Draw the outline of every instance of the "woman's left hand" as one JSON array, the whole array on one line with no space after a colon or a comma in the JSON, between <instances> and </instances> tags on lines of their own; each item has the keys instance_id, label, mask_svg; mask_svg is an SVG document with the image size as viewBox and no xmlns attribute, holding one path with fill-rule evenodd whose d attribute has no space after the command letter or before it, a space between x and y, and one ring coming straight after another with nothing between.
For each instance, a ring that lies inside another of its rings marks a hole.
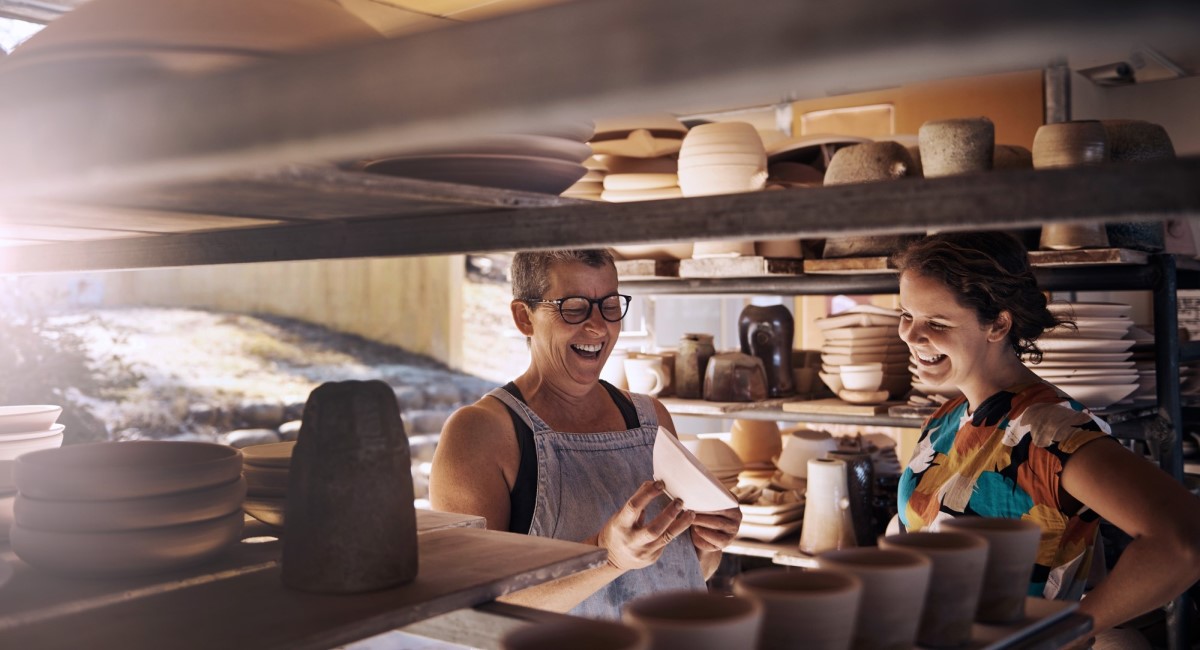
<instances>
[{"instance_id":1,"label":"woman's left hand","mask_svg":"<svg viewBox=\"0 0 1200 650\"><path fill-rule=\"evenodd\" d=\"M698 551L705 552L719 551L727 547L738 531L742 518L741 509L737 507L720 511L705 513L696 513L694 522L691 527L691 535L693 544Z\"/></svg>"}]
</instances>

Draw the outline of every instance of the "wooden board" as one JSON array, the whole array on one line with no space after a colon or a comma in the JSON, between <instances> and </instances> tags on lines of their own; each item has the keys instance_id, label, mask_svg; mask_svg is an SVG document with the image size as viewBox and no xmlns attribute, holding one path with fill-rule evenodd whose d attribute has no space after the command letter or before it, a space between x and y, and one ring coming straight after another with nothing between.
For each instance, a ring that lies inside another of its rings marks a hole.
<instances>
[{"instance_id":1,"label":"wooden board","mask_svg":"<svg viewBox=\"0 0 1200 650\"><path fill-rule=\"evenodd\" d=\"M890 417L927 418L937 410L938 406L918 406L906 404L901 404L890 407L887 412Z\"/></svg>"},{"instance_id":2,"label":"wooden board","mask_svg":"<svg viewBox=\"0 0 1200 650\"><path fill-rule=\"evenodd\" d=\"M902 402L892 401L876 404L852 404L837 398L826 398L817 400L793 402L786 403L782 405L783 410L788 412L805 413L859 415L876 415L888 413L889 408L902 404Z\"/></svg>"},{"instance_id":3,"label":"wooden board","mask_svg":"<svg viewBox=\"0 0 1200 650\"><path fill-rule=\"evenodd\" d=\"M280 530L248 517L242 538L253 541L234 545L216 559L198 566L143 576L125 578L81 580L39 572L23 562L5 545L0 545L0 558L12 565L15 572L14 582L0 590L0 630L23 624L45 620L163 594L200 584L228 579L247 573L266 570L278 566L281 551ZM416 509L418 532L423 533L450 528L485 528L485 521L483 517Z\"/></svg>"},{"instance_id":4,"label":"wooden board","mask_svg":"<svg viewBox=\"0 0 1200 650\"><path fill-rule=\"evenodd\" d=\"M209 650L214 648L299 649L325 649L383 632L450 611L491 601L499 596L604 564L606 552L598 547L538 537L469 528L451 528L420 534L420 572L415 582L399 587L365 594L343 595L308 594L283 588L278 566L132 601L28 624L3 626L9 617L0 618L0 648L80 648L81 634L86 634L86 647L128 650L148 649ZM20 574L8 588L20 589Z\"/></svg>"},{"instance_id":5,"label":"wooden board","mask_svg":"<svg viewBox=\"0 0 1200 650\"><path fill-rule=\"evenodd\" d=\"M643 278L679 277L680 271L680 260L656 260L642 259L640 260L617 260L615 264L620 280Z\"/></svg>"},{"instance_id":6,"label":"wooden board","mask_svg":"<svg viewBox=\"0 0 1200 650\"><path fill-rule=\"evenodd\" d=\"M685 278L724 278L757 277L785 275L789 276L803 273L805 261L797 259L769 258L757 256L705 258L680 260L679 276Z\"/></svg>"},{"instance_id":7,"label":"wooden board","mask_svg":"<svg viewBox=\"0 0 1200 650\"><path fill-rule=\"evenodd\" d=\"M783 404L796 401L803 398L796 396L791 397L776 398L753 402L716 402L701 400L674 398L659 398L670 413L681 415L720 415L734 413L742 410L779 408Z\"/></svg>"},{"instance_id":8,"label":"wooden board","mask_svg":"<svg viewBox=\"0 0 1200 650\"><path fill-rule=\"evenodd\" d=\"M1086 249L1066 251L1029 251L1029 257L1030 263L1035 266L1045 267L1066 266L1078 266L1104 264L1145 264L1148 260L1148 253L1128 249L1108 248L1101 249Z\"/></svg>"},{"instance_id":9,"label":"wooden board","mask_svg":"<svg viewBox=\"0 0 1200 650\"><path fill-rule=\"evenodd\" d=\"M804 272L812 274L862 274L895 273L896 269L888 264L888 257L857 257L853 258L813 259L804 261Z\"/></svg>"}]
</instances>

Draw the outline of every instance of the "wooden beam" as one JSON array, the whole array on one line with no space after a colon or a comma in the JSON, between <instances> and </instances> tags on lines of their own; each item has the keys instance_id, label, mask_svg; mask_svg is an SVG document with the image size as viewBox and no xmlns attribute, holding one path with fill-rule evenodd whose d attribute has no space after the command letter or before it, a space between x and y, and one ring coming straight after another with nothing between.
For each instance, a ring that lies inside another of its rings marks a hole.
<instances>
[{"instance_id":1,"label":"wooden beam","mask_svg":"<svg viewBox=\"0 0 1200 650\"><path fill-rule=\"evenodd\" d=\"M485 132L535 132L552 122L662 110L693 112L790 97L816 97L835 89L870 88L930 79L1041 67L1049 60L1110 42L1150 41L1164 48L1193 42L1200 4L1186 0L1061 0L1011 0L1001 3L919 0L885 3L857 0L834 3L757 0L751 8L724 0L582 0L411 36L270 61L220 74L88 89L56 83L56 73L70 74L70 66L41 70L34 76L54 93L39 97L37 88L6 85L7 100L0 109L0 141L6 144L0 164L0 194L64 197L82 191L114 192L130 184L191 181L291 163L354 159Z\"/></svg>"},{"instance_id":2,"label":"wooden beam","mask_svg":"<svg viewBox=\"0 0 1200 650\"><path fill-rule=\"evenodd\" d=\"M1156 220L1200 216L1200 158L1164 163L1034 171L1009 171L959 177L899 181L620 204L585 202L564 207L328 222L214 232L38 246L36 250L10 249L0 258L0 273L92 270L311 259L461 253L544 248L601 246L613 243L751 239L785 235L816 238L847 234L921 232L930 229L1022 228L1050 222Z\"/></svg>"}]
</instances>

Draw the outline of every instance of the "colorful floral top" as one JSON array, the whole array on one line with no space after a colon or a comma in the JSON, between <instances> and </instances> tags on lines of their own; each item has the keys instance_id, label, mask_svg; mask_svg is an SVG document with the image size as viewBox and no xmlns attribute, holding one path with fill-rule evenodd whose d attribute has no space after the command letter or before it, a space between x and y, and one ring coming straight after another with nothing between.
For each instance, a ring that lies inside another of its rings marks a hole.
<instances>
[{"instance_id":1,"label":"colorful floral top","mask_svg":"<svg viewBox=\"0 0 1200 650\"><path fill-rule=\"evenodd\" d=\"M1112 434L1108 425L1051 385L1038 382L1000 392L983 401L972 415L963 396L946 402L927 421L908 467L901 476L898 491L898 515L905 530L937 529L938 521L959 516L980 516L1031 520L1039 525L1043 532L1029 594L1054 599L1080 599L1091 563L1093 545L1100 517L1060 491L1060 474L1071 454L1088 442Z\"/></svg>"}]
</instances>

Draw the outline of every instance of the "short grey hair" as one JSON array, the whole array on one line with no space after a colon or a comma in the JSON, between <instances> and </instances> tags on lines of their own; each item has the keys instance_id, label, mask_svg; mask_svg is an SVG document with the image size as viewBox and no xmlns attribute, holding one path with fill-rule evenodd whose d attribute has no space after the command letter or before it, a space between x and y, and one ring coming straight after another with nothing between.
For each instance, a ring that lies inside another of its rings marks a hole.
<instances>
[{"instance_id":1,"label":"short grey hair","mask_svg":"<svg viewBox=\"0 0 1200 650\"><path fill-rule=\"evenodd\" d=\"M514 299L525 301L541 299L550 286L549 270L552 265L561 262L578 262L594 268L615 267L613 255L609 249L571 249L567 250L526 251L516 253L511 261L510 272Z\"/></svg>"}]
</instances>

